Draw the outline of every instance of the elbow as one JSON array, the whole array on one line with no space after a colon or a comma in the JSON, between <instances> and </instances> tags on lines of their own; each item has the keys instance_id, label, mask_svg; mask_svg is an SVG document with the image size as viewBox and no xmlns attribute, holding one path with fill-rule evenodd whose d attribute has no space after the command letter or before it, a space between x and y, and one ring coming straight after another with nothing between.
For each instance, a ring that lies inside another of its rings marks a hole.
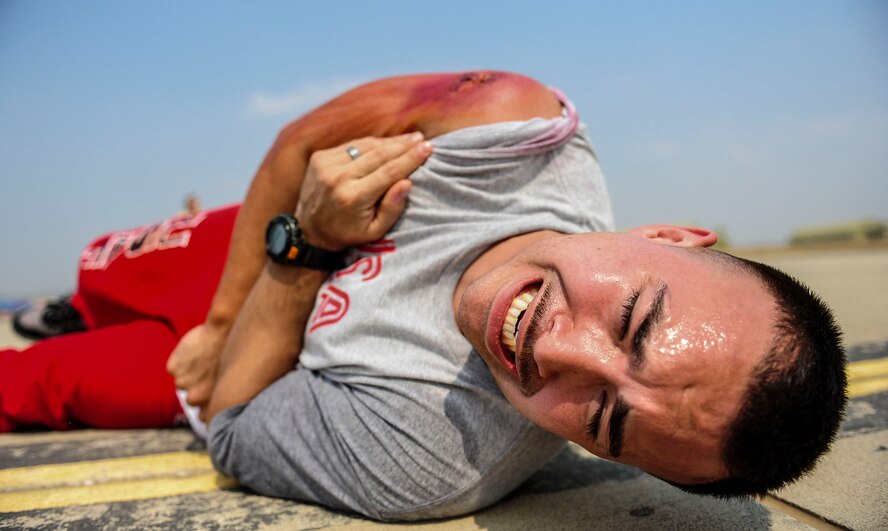
<instances>
[{"instance_id":1,"label":"elbow","mask_svg":"<svg viewBox=\"0 0 888 531\"><path fill-rule=\"evenodd\" d=\"M215 468L220 472L230 477L236 478L240 476L236 466L238 461L232 457L236 454L235 448L237 444L236 421L245 405L232 407L221 416L208 417L206 422L208 427L207 440L208 453Z\"/></svg>"}]
</instances>

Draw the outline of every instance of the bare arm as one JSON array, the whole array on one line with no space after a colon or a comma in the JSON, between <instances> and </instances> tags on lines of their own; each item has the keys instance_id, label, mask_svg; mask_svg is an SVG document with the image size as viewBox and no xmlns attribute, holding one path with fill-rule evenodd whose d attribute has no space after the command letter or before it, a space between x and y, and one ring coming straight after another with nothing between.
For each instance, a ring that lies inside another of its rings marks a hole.
<instances>
[{"instance_id":1,"label":"bare arm","mask_svg":"<svg viewBox=\"0 0 888 531\"><path fill-rule=\"evenodd\" d=\"M342 146L314 153L303 185L310 193L304 194L297 208L303 225L315 224L330 227L315 233L325 235L324 242L335 241L334 248L342 248L351 242L364 243L377 239L391 227L403 211L405 196L411 185L405 178L424 161L431 151L429 143L418 143L419 138L401 136L387 139L366 138L354 142L364 154L352 161ZM209 420L222 409L247 401L294 367L302 348L304 330L318 291L329 273L300 267L284 266L268 261L251 290L225 344L218 373L218 382L213 389L204 417ZM319 242L306 232L307 239L316 246ZM334 215L336 224L324 223Z\"/></svg>"},{"instance_id":2,"label":"bare arm","mask_svg":"<svg viewBox=\"0 0 888 531\"><path fill-rule=\"evenodd\" d=\"M298 202L306 168L311 153L363 136L386 136L407 131L409 124L395 124L394 112L404 100L396 95L379 96L379 92L385 92L386 84L364 85L339 97L286 126L281 132L259 168L249 188L235 224L226 265L206 320L208 325L224 333L228 331L265 262L263 250L263 234L267 221L278 212L294 212Z\"/></svg>"},{"instance_id":3,"label":"bare arm","mask_svg":"<svg viewBox=\"0 0 888 531\"><path fill-rule=\"evenodd\" d=\"M250 400L274 381L294 367L302 347L304 328L314 304L315 295L327 276L326 272L286 266L268 262L251 291L225 345L219 367L218 378L207 407L201 416L209 423L218 412L231 406Z\"/></svg>"},{"instance_id":4,"label":"bare arm","mask_svg":"<svg viewBox=\"0 0 888 531\"><path fill-rule=\"evenodd\" d=\"M266 222L278 212L295 210L298 200L309 154L364 136L384 137L419 130L428 138L463 127L506 120L527 119L536 116L557 116L561 105L548 90L536 81L519 75L499 72L472 72L456 74L439 74L393 77L366 84L343 94L286 126L282 131L260 167L249 189L235 225L226 266L207 318L207 323L222 330L229 328L264 263L262 237Z\"/></svg>"},{"instance_id":5,"label":"bare arm","mask_svg":"<svg viewBox=\"0 0 888 531\"><path fill-rule=\"evenodd\" d=\"M420 75L390 78L363 85L340 96L286 126L281 132L259 168L246 196L234 228L227 262L205 323L184 336L170 357L167 368L174 375L177 387L188 389L188 403L205 406L215 383L219 357L233 323L264 265L263 234L268 220L277 213L296 209L303 187L306 167L311 153L363 136L388 136L416 130L430 138L459 128L501 121L558 116L561 104L544 86L527 77L502 72L472 72L468 73ZM319 238L331 248L358 242L320 234ZM371 216L362 220L369 225L376 212L370 211ZM391 193L406 192L407 188L395 188ZM296 213L301 221L306 212ZM319 204L316 196L311 204Z\"/></svg>"},{"instance_id":6,"label":"bare arm","mask_svg":"<svg viewBox=\"0 0 888 531\"><path fill-rule=\"evenodd\" d=\"M204 324L196 327L183 336L167 361L167 370L174 376L176 387L187 390L187 403L198 406L206 406L216 381L217 369L222 351L233 323L265 264L264 231L268 220L280 212L294 212L302 189L307 164L312 153L364 135L385 136L418 128L408 113L402 112L407 97L404 93L412 84L409 79L395 78L365 85L348 92L289 124L282 130L260 166L250 186L236 221L225 267Z\"/></svg>"}]
</instances>

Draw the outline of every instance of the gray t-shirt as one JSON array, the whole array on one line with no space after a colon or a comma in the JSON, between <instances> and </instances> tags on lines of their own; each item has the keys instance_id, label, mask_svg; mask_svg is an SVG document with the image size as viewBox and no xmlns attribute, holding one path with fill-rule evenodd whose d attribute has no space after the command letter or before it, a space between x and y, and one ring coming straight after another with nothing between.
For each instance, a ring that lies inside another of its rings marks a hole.
<instances>
[{"instance_id":1,"label":"gray t-shirt","mask_svg":"<svg viewBox=\"0 0 888 531\"><path fill-rule=\"evenodd\" d=\"M408 210L382 241L355 249L352 266L331 276L319 292L306 332L298 367L278 380L248 403L222 411L210 425L209 448L215 466L261 494L315 502L385 520L407 520L450 516L478 509L497 500L515 488L561 448L564 441L534 426L509 405L498 389L484 362L457 329L451 299L460 274L489 246L510 236L545 229L568 233L611 230L613 223L607 192L593 152L568 101L560 119L502 123L464 129L436 138L434 154L413 174Z\"/></svg>"}]
</instances>

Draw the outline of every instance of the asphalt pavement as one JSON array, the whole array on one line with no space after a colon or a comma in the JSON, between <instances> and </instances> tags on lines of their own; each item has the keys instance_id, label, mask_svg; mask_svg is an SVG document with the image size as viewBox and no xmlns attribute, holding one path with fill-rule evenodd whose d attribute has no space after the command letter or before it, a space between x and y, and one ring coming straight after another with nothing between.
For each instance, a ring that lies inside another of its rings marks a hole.
<instances>
[{"instance_id":1,"label":"asphalt pavement","mask_svg":"<svg viewBox=\"0 0 888 531\"><path fill-rule=\"evenodd\" d=\"M459 518L412 525L382 524L315 506L254 495L213 470L202 444L186 429L159 430L39 432L0 435L0 529L394 529L398 528L519 530L526 529L833 529L888 530L888 248L833 251L760 250L743 254L781 267L810 284L835 310L849 347L851 404L836 445L812 475L759 501L729 502L689 495L635 469L594 458L575 446L568 447L510 496L485 510ZM0 346L24 346L12 334L7 321L0 319Z\"/></svg>"}]
</instances>

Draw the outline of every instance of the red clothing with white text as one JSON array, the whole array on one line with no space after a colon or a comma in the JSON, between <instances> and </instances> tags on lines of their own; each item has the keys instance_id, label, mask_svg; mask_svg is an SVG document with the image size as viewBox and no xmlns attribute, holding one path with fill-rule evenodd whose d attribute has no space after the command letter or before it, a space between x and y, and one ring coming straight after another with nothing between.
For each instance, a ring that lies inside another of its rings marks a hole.
<instances>
[{"instance_id":1,"label":"red clothing with white text","mask_svg":"<svg viewBox=\"0 0 888 531\"><path fill-rule=\"evenodd\" d=\"M79 268L79 286L71 301L84 318L88 331L40 341L21 351L10 349L0 351L0 432L36 425L60 429L82 426L110 428L162 427L174 425L181 414L172 378L165 369L167 358L184 333L203 321L221 275L238 206L234 205L190 215L176 216L162 222L130 230L111 233L95 240L82 252Z\"/></svg>"}]
</instances>

